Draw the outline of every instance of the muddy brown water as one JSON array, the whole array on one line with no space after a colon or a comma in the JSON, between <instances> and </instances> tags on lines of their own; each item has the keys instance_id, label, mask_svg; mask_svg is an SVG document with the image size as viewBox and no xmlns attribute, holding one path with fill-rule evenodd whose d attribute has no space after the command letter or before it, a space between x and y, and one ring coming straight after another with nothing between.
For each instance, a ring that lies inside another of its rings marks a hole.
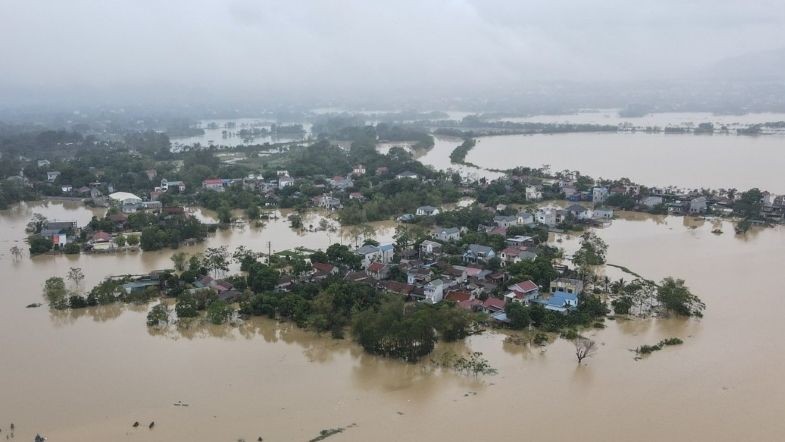
<instances>
[{"instance_id":1,"label":"muddy brown water","mask_svg":"<svg viewBox=\"0 0 785 442\"><path fill-rule=\"evenodd\" d=\"M37 431L54 441L123 440L235 441L239 440L310 440L322 429L353 426L329 439L337 441L460 440L592 440L696 441L781 440L785 437L785 393L782 332L785 228L758 229L743 237L734 236L731 224L721 223L724 235L712 235L713 222L626 214L598 233L609 242L609 262L624 265L651 279L678 275L707 302L706 317L700 321L675 319L607 321L607 329L587 332L601 347L585 366L577 367L571 343L559 339L542 349L506 343L502 333L485 333L461 343L439 346L438 351L482 351L499 374L479 380L433 369L428 363L406 364L370 356L351 343L318 336L288 324L260 319L235 327L201 326L152 332L143 324L148 306L111 306L66 313L24 307L33 302L42 302L41 285L48 276L64 275L70 266L82 267L87 288L108 274L141 272L169 266L171 251L114 255L44 256L14 261L7 250L24 237L24 226L34 211L55 219L77 219L82 226L93 213L72 203L35 203L0 212L0 428L7 434L9 422L16 423L16 440L30 440ZM206 244L183 250L195 252L206 246L242 244L262 251L271 240L276 250L296 246L323 247L330 243L324 232L298 235L283 220L269 222L264 229L245 228L216 234ZM675 335L686 342L636 362L629 349ZM386 224L377 235L381 240L392 235L392 227ZM574 236L557 243L568 250L576 246Z\"/></svg>"}]
</instances>

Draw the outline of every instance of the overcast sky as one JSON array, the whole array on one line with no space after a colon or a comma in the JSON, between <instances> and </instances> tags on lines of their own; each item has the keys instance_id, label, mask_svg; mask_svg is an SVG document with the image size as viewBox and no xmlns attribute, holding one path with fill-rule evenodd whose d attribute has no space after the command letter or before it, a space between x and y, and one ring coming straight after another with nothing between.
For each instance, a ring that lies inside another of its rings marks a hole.
<instances>
[{"instance_id":1,"label":"overcast sky","mask_svg":"<svg viewBox=\"0 0 785 442\"><path fill-rule=\"evenodd\" d=\"M442 1L412 0L276 1L242 0L2 0L0 8L0 98L11 101L35 95L66 98L82 93L108 98L170 93L172 97L204 94L225 97L336 95L384 90L390 93L458 93L464 90L482 90L490 86L523 88L534 82L560 80L595 81L642 80L683 77L726 57L785 47L785 1L723 0L601 0L464 0Z\"/></svg>"}]
</instances>

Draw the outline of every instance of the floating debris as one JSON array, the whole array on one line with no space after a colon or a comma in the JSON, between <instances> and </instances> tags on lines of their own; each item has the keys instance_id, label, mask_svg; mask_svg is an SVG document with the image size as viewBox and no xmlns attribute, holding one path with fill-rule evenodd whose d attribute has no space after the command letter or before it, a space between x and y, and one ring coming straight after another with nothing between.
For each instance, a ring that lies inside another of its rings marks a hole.
<instances>
[{"instance_id":1,"label":"floating debris","mask_svg":"<svg viewBox=\"0 0 785 442\"><path fill-rule=\"evenodd\" d=\"M141 424L137 421L135 421L132 426L133 427L135 428L139 426Z\"/></svg>"},{"instance_id":2,"label":"floating debris","mask_svg":"<svg viewBox=\"0 0 785 442\"><path fill-rule=\"evenodd\" d=\"M151 429L155 426L155 422L153 421L149 424L148 428Z\"/></svg>"}]
</instances>

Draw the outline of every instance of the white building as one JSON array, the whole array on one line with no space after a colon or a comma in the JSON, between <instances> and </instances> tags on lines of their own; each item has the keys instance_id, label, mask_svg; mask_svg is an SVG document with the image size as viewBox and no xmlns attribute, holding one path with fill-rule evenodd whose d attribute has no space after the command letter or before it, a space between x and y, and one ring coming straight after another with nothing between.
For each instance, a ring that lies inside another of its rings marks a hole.
<instances>
[{"instance_id":1,"label":"white building","mask_svg":"<svg viewBox=\"0 0 785 442\"><path fill-rule=\"evenodd\" d=\"M592 202L595 204L603 204L607 199L609 195L609 190L604 187L594 187L592 191Z\"/></svg>"},{"instance_id":2,"label":"white building","mask_svg":"<svg viewBox=\"0 0 785 442\"><path fill-rule=\"evenodd\" d=\"M434 304L440 302L443 298L444 284L441 279L430 281L430 282L424 286L424 291L425 301Z\"/></svg>"}]
</instances>

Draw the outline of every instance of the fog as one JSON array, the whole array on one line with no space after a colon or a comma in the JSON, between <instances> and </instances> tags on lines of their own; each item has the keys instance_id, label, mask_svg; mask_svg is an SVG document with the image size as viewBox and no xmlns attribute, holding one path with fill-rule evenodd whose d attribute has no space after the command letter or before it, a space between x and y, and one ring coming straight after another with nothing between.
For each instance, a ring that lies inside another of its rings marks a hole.
<instances>
[{"instance_id":1,"label":"fog","mask_svg":"<svg viewBox=\"0 0 785 442\"><path fill-rule=\"evenodd\" d=\"M782 79L785 38L785 1L663 0L653 2L561 0L551 1L460 0L448 1L321 1L95 0L5 0L0 5L0 98L6 107L15 103L96 102L189 102L275 100L280 102L345 100L430 99L524 93L553 84L654 85L667 81L731 80L739 82L758 81L757 74L767 71Z\"/></svg>"}]
</instances>

